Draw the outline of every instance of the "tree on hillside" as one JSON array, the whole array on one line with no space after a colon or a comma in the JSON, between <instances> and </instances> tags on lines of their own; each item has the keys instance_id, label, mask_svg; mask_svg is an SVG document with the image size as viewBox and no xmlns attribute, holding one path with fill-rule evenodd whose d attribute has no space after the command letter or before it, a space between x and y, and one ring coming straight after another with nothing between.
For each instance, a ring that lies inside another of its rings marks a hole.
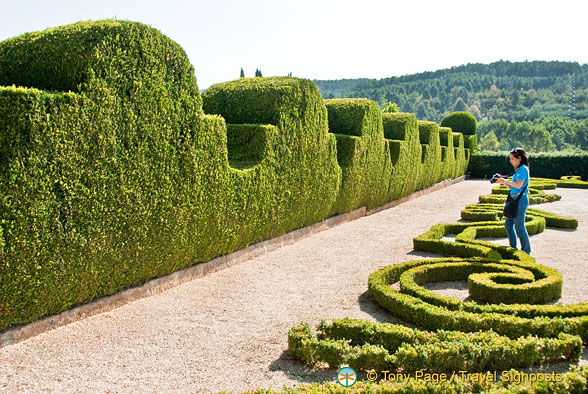
<instances>
[{"instance_id":1,"label":"tree on hillside","mask_svg":"<svg viewBox=\"0 0 588 394\"><path fill-rule=\"evenodd\" d=\"M499 147L499 142L496 136L493 131L492 131L482 138L478 146L479 150L492 151L498 151Z\"/></svg>"},{"instance_id":2,"label":"tree on hillside","mask_svg":"<svg viewBox=\"0 0 588 394\"><path fill-rule=\"evenodd\" d=\"M384 99L382 103L382 111L385 113L390 113L399 112L399 108L397 104Z\"/></svg>"},{"instance_id":3,"label":"tree on hillside","mask_svg":"<svg viewBox=\"0 0 588 394\"><path fill-rule=\"evenodd\" d=\"M465 103L461 97L457 99L453 108L454 113L455 112L459 112L466 111L467 109L467 107Z\"/></svg>"},{"instance_id":4,"label":"tree on hillside","mask_svg":"<svg viewBox=\"0 0 588 394\"><path fill-rule=\"evenodd\" d=\"M243 68L241 68L240 73L240 78L245 78L245 76Z\"/></svg>"},{"instance_id":5,"label":"tree on hillside","mask_svg":"<svg viewBox=\"0 0 588 394\"><path fill-rule=\"evenodd\" d=\"M416 109L416 114L417 118L422 120L426 120L428 116L427 115L427 111L425 106L422 102L420 103L419 103Z\"/></svg>"},{"instance_id":6,"label":"tree on hillside","mask_svg":"<svg viewBox=\"0 0 588 394\"><path fill-rule=\"evenodd\" d=\"M261 70L256 68L255 75L255 77L262 77L262 73Z\"/></svg>"},{"instance_id":7,"label":"tree on hillside","mask_svg":"<svg viewBox=\"0 0 588 394\"><path fill-rule=\"evenodd\" d=\"M482 139L492 131L500 144L500 149L510 149L514 146L520 145L534 150L561 150L588 149L588 65L569 62L516 62L500 61L489 65L472 64L431 72L379 79L347 79L336 81L316 81L324 98L364 97L382 104L384 99L396 104L405 112L416 113L418 118L440 122L446 114L461 110L473 114L483 127L478 135L478 142L482 143ZM485 142L489 148L495 145L493 136L489 135ZM513 125L526 121L530 124L517 128Z\"/></svg>"}]
</instances>

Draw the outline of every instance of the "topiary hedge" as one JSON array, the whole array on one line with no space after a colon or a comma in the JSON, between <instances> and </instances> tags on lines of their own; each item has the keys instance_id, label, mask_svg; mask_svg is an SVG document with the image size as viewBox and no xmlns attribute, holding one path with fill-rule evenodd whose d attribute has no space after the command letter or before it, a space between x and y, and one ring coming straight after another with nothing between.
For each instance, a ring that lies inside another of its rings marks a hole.
<instances>
[{"instance_id":1,"label":"topiary hedge","mask_svg":"<svg viewBox=\"0 0 588 394\"><path fill-rule=\"evenodd\" d=\"M371 274L368 281L369 294L378 304L406 322L431 331L423 331L386 323L373 323L361 320L346 319L320 323L316 336L305 323L295 327L289 332L289 348L294 355L313 365L323 362L333 367L348 365L358 370L386 370L391 373L471 371L491 371L526 367L565 359L575 360L580 356L583 341L588 340L588 303L569 305L544 305L561 296L562 277L555 269L535 263L535 259L521 251L476 239L480 237L505 237L502 215L503 204L477 204L468 206L462 213L462 218L472 215L475 222L434 225L427 233L414 238L414 250L466 257L454 257L411 261L385 267ZM526 225L530 233L542 231L547 226L575 228L578 224L577 220L530 208ZM467 280L470 297L484 302L461 301L440 295L426 288L428 282ZM547 182L532 178L532 182L542 187L551 187ZM448 234L456 234L454 242L442 240Z\"/></svg>"},{"instance_id":2,"label":"topiary hedge","mask_svg":"<svg viewBox=\"0 0 588 394\"><path fill-rule=\"evenodd\" d=\"M474 116L467 112L454 112L447 115L441 122L441 127L446 127L450 128L455 132L463 133L465 146L472 155L477 153L477 135L476 137L477 122Z\"/></svg>"},{"instance_id":3,"label":"topiary hedge","mask_svg":"<svg viewBox=\"0 0 588 394\"><path fill-rule=\"evenodd\" d=\"M337 201L333 208L333 214L348 212L364 205L368 210L382 205L389 201L388 195L388 189L392 174L392 164L383 136L382 112L376 102L365 99L334 99L324 101L328 112L329 131L334 134L337 140L337 158L342 170L342 181Z\"/></svg>"},{"instance_id":4,"label":"topiary hedge","mask_svg":"<svg viewBox=\"0 0 588 394\"><path fill-rule=\"evenodd\" d=\"M452 178L456 167L456 161L454 143L454 139L452 135L452 129L445 127L439 127L439 137L441 148L441 154L442 168L441 168L439 180L447 179Z\"/></svg>"},{"instance_id":5,"label":"topiary hedge","mask_svg":"<svg viewBox=\"0 0 588 394\"><path fill-rule=\"evenodd\" d=\"M206 229L214 229L223 208L197 190L216 189L215 169L222 165L224 125L219 118L201 116L201 102L193 70L182 48L153 28L133 22L103 21L80 23L21 36L0 43L0 85L18 84L26 87L0 86L0 220L4 240L0 255L0 329L16 324L24 323L130 286L212 257L220 250L227 250L226 238L213 236L206 240L196 237Z\"/></svg>"},{"instance_id":6,"label":"topiary hedge","mask_svg":"<svg viewBox=\"0 0 588 394\"><path fill-rule=\"evenodd\" d=\"M281 235L288 231L315 223L329 216L338 195L341 172L336 160L337 147L334 136L328 133L327 113L318 89L311 81L285 77L269 78L246 78L211 86L203 96L203 107L205 112L222 116L229 123L226 130L233 130L227 135L249 141L246 148L237 144L228 144L231 183L226 186L232 191L234 200L227 208L228 221L237 226L238 242L233 249L239 249L257 241ZM250 155L262 146L267 146L266 155L250 161L250 165L259 161L258 166L250 168L230 159L245 151ZM262 138L255 141L250 138L248 129L268 126L254 126L250 124L272 124L274 128ZM246 171L238 171L240 166Z\"/></svg>"},{"instance_id":7,"label":"topiary hedge","mask_svg":"<svg viewBox=\"0 0 588 394\"><path fill-rule=\"evenodd\" d=\"M453 132L454 148L454 152L456 164L454 170L454 176L459 173L464 173L468 165L470 158L470 153L469 149L465 148L464 135L458 132Z\"/></svg>"},{"instance_id":8,"label":"topiary hedge","mask_svg":"<svg viewBox=\"0 0 588 394\"><path fill-rule=\"evenodd\" d=\"M421 166L422 146L421 148L418 126L418 122L414 114L404 113L383 113L383 121L384 137L393 167L392 174L392 179L389 187L388 196L392 200L408 195L417 190L422 171Z\"/></svg>"},{"instance_id":9,"label":"topiary hedge","mask_svg":"<svg viewBox=\"0 0 588 394\"><path fill-rule=\"evenodd\" d=\"M438 163L442 163L441 149L438 124L434 122L422 121L418 122L419 135L422 148L421 169L419 180L420 181L417 187L419 189L435 183L439 180L443 167Z\"/></svg>"},{"instance_id":10,"label":"topiary hedge","mask_svg":"<svg viewBox=\"0 0 588 394\"><path fill-rule=\"evenodd\" d=\"M81 23L26 34L0 43L0 329L26 323L198 263L323 220L330 215L365 206L370 209L446 178L463 175L468 157L463 144L453 147L454 166L435 157L427 162L427 171L421 171L421 145L415 115L399 114L382 115L375 102L362 100L323 101L314 82L292 78L246 78L210 87L202 98L199 93L193 69L181 47L158 31L144 24L111 20ZM432 150L440 150L439 141L427 142ZM427 179L429 170L440 174Z\"/></svg>"},{"instance_id":11,"label":"topiary hedge","mask_svg":"<svg viewBox=\"0 0 588 394\"><path fill-rule=\"evenodd\" d=\"M470 152L473 155L477 154L478 149L477 148L477 136L475 135L464 135L465 142L465 146Z\"/></svg>"},{"instance_id":12,"label":"topiary hedge","mask_svg":"<svg viewBox=\"0 0 588 394\"><path fill-rule=\"evenodd\" d=\"M475 136L477 127L477 122L475 118L471 113L465 112L460 111L451 113L444 117L440 125L443 127L447 127L451 128L455 132L459 132L466 136Z\"/></svg>"}]
</instances>

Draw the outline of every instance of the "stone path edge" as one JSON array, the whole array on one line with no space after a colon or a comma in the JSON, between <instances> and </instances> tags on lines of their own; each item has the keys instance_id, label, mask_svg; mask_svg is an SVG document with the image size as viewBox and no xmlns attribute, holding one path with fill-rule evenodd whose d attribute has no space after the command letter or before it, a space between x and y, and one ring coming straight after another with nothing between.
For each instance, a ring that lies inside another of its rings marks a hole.
<instances>
[{"instance_id":1,"label":"stone path edge","mask_svg":"<svg viewBox=\"0 0 588 394\"><path fill-rule=\"evenodd\" d=\"M254 244L244 249L183 269L162 277L151 280L142 285L121 291L112 295L103 297L55 315L49 316L28 324L16 326L0 332L0 348L17 343L76 321L95 315L113 310L133 301L160 293L189 281L249 260L284 246L290 245L308 236L334 227L399 205L406 202L465 180L466 175L453 179L448 179L399 199L368 211L362 207L348 213L331 217L313 225L295 230L278 237Z\"/></svg>"}]
</instances>

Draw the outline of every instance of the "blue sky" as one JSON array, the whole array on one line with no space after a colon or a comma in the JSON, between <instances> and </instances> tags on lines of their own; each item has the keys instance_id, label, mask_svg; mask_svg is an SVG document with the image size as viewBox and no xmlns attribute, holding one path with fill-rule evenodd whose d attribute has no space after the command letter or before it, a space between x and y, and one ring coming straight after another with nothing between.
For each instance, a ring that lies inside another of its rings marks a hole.
<instances>
[{"instance_id":1,"label":"blue sky","mask_svg":"<svg viewBox=\"0 0 588 394\"><path fill-rule=\"evenodd\" d=\"M283 1L255 0L241 1L227 0L191 1L113 0L93 1L77 0L28 1L0 0L0 40L30 32L80 21L113 18L143 22L159 30L183 46L194 66L199 88L204 89L212 84L238 78L241 66L247 76L253 76L256 68L260 68L264 76L292 74L297 77L313 79L382 78L435 70L473 62L488 63L499 60L521 61L528 60L558 60L588 63L586 16L588 12L588 3L584 0L535 1L519 0L470 1L454 0L439 1L419 0L390 1L310 0Z\"/></svg>"}]
</instances>

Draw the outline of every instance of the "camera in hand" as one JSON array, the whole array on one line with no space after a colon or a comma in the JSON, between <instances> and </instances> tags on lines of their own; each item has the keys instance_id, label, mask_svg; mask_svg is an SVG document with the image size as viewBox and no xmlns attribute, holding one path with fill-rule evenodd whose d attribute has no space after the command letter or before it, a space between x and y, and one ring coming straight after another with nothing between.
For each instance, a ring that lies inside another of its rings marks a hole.
<instances>
[{"instance_id":1,"label":"camera in hand","mask_svg":"<svg viewBox=\"0 0 588 394\"><path fill-rule=\"evenodd\" d=\"M508 178L505 176L500 175L502 174L497 173L493 175L490 181L490 183L494 183L496 182L498 178Z\"/></svg>"}]
</instances>

